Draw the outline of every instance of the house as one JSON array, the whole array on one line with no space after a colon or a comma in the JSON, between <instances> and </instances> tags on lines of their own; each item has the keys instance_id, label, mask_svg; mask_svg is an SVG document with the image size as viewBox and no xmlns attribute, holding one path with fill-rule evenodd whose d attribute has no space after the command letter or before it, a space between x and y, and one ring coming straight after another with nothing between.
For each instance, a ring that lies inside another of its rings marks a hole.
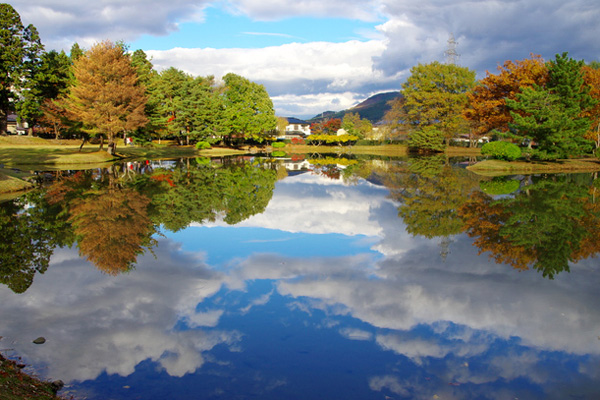
<instances>
[{"instance_id":1,"label":"house","mask_svg":"<svg viewBox=\"0 0 600 400\"><path fill-rule=\"evenodd\" d=\"M310 123L296 118L287 118L288 124L285 129L285 138L290 139L295 137L299 137L304 138L311 134Z\"/></svg>"},{"instance_id":2,"label":"house","mask_svg":"<svg viewBox=\"0 0 600 400\"><path fill-rule=\"evenodd\" d=\"M7 119L7 133L10 134L18 134L22 135L27 134L28 125L26 122L22 123L18 123L17 115L13 114L8 114Z\"/></svg>"}]
</instances>

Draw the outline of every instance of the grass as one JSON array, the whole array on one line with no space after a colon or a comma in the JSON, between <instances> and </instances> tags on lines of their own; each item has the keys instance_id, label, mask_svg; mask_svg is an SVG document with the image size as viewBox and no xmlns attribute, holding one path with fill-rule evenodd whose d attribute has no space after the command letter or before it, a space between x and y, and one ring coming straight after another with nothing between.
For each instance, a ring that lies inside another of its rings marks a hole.
<instances>
[{"instance_id":1,"label":"grass","mask_svg":"<svg viewBox=\"0 0 600 400\"><path fill-rule=\"evenodd\" d=\"M53 386L50 382L45 382L38 379L25 373L21 370L23 365L11 360L7 359L0 353L0 400L21 400L25 399L42 400L61 400L55 393Z\"/></svg>"},{"instance_id":2,"label":"grass","mask_svg":"<svg viewBox=\"0 0 600 400\"><path fill-rule=\"evenodd\" d=\"M466 168L480 175L491 176L498 176L510 174L552 173L558 173L565 172L569 173L584 172L591 172L600 171L600 160L596 159L565 159L567 160L549 161L513 161L489 160L482 161Z\"/></svg>"}]
</instances>

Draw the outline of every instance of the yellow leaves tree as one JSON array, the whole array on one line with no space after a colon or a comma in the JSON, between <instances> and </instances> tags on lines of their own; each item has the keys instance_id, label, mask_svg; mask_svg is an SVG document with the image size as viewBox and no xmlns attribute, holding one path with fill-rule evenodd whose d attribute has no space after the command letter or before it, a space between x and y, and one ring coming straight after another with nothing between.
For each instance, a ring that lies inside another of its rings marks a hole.
<instances>
[{"instance_id":1,"label":"yellow leaves tree","mask_svg":"<svg viewBox=\"0 0 600 400\"><path fill-rule=\"evenodd\" d=\"M531 87L535 84L542 86L547 81L548 73L544 60L538 55L531 55L530 59L511 61L506 61L503 65L498 67L499 73L495 75L487 72L486 77L480 81L467 95L468 105L463 112L464 117L471 122L472 133L476 136L484 135L493 130L508 132L508 124L513 121L505 100L510 99L514 100L524 87Z\"/></svg>"},{"instance_id":2,"label":"yellow leaves tree","mask_svg":"<svg viewBox=\"0 0 600 400\"><path fill-rule=\"evenodd\" d=\"M109 274L114 275L127 271L136 260L137 256L153 243L151 237L155 230L147 212L147 208L150 201L147 197L132 189L121 189L113 187L88 194L73 201L69 221L73 224L75 233L78 239L79 253L97 266L101 270Z\"/></svg>"},{"instance_id":3,"label":"yellow leaves tree","mask_svg":"<svg viewBox=\"0 0 600 400\"><path fill-rule=\"evenodd\" d=\"M84 124L86 130L92 135L101 135L102 141L105 135L108 142L108 152L114 154L116 146L116 136L121 132L135 129L148 123L145 113L146 98L144 86L138 83L138 75L123 47L108 40L95 45L81 57L74 61L73 67L75 80L70 90L68 106L72 118Z\"/></svg>"}]
</instances>

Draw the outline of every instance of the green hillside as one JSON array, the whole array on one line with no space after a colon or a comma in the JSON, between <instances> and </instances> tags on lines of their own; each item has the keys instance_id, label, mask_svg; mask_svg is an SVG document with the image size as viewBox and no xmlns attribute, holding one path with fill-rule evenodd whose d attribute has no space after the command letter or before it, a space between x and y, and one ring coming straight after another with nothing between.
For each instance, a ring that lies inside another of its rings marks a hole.
<instances>
[{"instance_id":1,"label":"green hillside","mask_svg":"<svg viewBox=\"0 0 600 400\"><path fill-rule=\"evenodd\" d=\"M353 107L349 109L336 112L328 111L322 113L308 120L308 122L317 122L334 118L338 118L342 119L346 113L358 113L361 118L367 119L374 124L382 120L385 113L390 108L388 104L389 101L400 96L400 92L385 92L372 96Z\"/></svg>"}]
</instances>

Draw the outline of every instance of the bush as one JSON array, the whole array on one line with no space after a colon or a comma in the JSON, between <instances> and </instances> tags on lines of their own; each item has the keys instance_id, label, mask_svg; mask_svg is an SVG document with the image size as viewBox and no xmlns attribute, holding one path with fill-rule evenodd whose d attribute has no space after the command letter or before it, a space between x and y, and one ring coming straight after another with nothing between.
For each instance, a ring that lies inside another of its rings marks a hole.
<instances>
[{"instance_id":1,"label":"bush","mask_svg":"<svg viewBox=\"0 0 600 400\"><path fill-rule=\"evenodd\" d=\"M211 147L210 143L209 143L205 141L200 141L196 143L195 147L199 150L210 149Z\"/></svg>"},{"instance_id":2,"label":"bush","mask_svg":"<svg viewBox=\"0 0 600 400\"><path fill-rule=\"evenodd\" d=\"M273 148L282 148L286 146L287 145L283 142L273 142L272 145Z\"/></svg>"},{"instance_id":3,"label":"bush","mask_svg":"<svg viewBox=\"0 0 600 400\"><path fill-rule=\"evenodd\" d=\"M444 134L434 127L426 126L410 134L408 143L409 149L426 152L443 152L445 149Z\"/></svg>"},{"instance_id":4,"label":"bush","mask_svg":"<svg viewBox=\"0 0 600 400\"><path fill-rule=\"evenodd\" d=\"M287 155L288 154L284 151L274 151L270 154L274 157L286 157Z\"/></svg>"},{"instance_id":5,"label":"bush","mask_svg":"<svg viewBox=\"0 0 600 400\"><path fill-rule=\"evenodd\" d=\"M488 155L496 159L502 160L511 161L515 160L521 157L522 153L520 148L516 145L512 143L503 141L496 141L490 142L482 146L481 151L481 155Z\"/></svg>"}]
</instances>

